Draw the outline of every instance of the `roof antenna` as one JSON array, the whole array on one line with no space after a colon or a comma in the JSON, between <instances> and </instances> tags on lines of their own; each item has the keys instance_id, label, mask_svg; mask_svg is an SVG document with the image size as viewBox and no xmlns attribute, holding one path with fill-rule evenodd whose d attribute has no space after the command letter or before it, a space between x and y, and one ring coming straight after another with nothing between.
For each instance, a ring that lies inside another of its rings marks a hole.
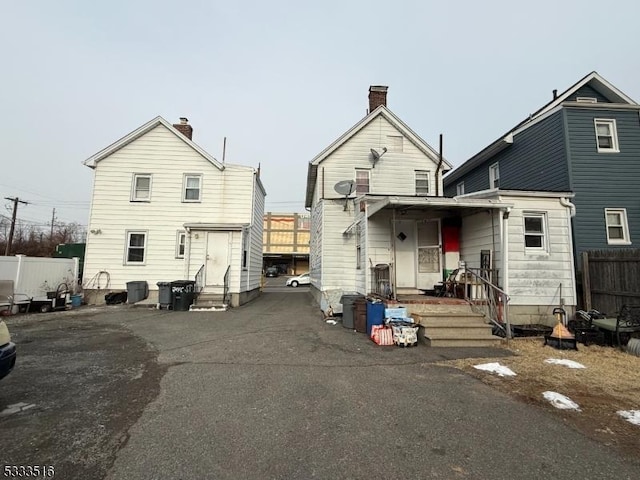
<instances>
[{"instance_id":1,"label":"roof antenna","mask_svg":"<svg viewBox=\"0 0 640 480\"><path fill-rule=\"evenodd\" d=\"M226 151L226 139L227 141L226 135L223 140L223 150L222 159L222 163L225 163Z\"/></svg>"}]
</instances>

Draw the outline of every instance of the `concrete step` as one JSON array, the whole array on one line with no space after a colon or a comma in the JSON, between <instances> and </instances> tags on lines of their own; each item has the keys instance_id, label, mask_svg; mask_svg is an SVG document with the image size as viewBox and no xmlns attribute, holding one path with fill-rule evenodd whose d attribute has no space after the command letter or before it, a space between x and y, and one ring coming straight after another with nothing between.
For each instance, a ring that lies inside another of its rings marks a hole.
<instances>
[{"instance_id":1,"label":"concrete step","mask_svg":"<svg viewBox=\"0 0 640 480\"><path fill-rule=\"evenodd\" d=\"M431 347L439 348L440 347L495 347L501 345L502 338L493 336L492 338L434 338L436 339L425 338L425 342Z\"/></svg>"},{"instance_id":2,"label":"concrete step","mask_svg":"<svg viewBox=\"0 0 640 480\"><path fill-rule=\"evenodd\" d=\"M462 325L466 326L483 325L488 325L483 315L469 311L465 312L442 313L422 314L417 314L413 315L414 321L426 327L448 327L452 325Z\"/></svg>"},{"instance_id":3,"label":"concrete step","mask_svg":"<svg viewBox=\"0 0 640 480\"><path fill-rule=\"evenodd\" d=\"M424 332L424 336L431 338L471 338L484 337L488 338L492 336L492 328L488 325L484 324L482 325L452 325L444 327L425 327Z\"/></svg>"},{"instance_id":4,"label":"concrete step","mask_svg":"<svg viewBox=\"0 0 640 480\"><path fill-rule=\"evenodd\" d=\"M415 317L415 315L427 315L450 314L468 313L475 314L468 303L461 304L411 304L405 305L411 317Z\"/></svg>"}]
</instances>

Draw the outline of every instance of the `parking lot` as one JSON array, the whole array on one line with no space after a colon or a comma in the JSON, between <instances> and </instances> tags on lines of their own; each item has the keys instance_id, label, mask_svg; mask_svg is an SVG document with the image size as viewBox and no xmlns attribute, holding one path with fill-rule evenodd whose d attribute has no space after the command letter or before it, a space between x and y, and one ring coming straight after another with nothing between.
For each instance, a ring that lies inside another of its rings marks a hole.
<instances>
[{"instance_id":1,"label":"parking lot","mask_svg":"<svg viewBox=\"0 0 640 480\"><path fill-rule=\"evenodd\" d=\"M501 354L500 350L378 347L362 335L324 321L305 288L291 289L273 283L256 302L225 312L177 312L125 306L82 308L74 311L11 317L8 322L19 352L17 368L0 383L0 428L3 438L1 465L54 465L57 478L160 479L251 478L635 478L639 467L637 459L623 458L608 447L585 438L543 410L519 402L454 369L437 364L444 359Z\"/></svg>"}]
</instances>

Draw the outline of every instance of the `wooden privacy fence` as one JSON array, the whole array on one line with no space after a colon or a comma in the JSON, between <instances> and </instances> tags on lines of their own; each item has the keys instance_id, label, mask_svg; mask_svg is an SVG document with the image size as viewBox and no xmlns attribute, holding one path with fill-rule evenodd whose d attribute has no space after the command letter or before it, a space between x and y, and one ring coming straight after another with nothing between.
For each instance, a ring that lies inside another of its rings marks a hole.
<instances>
[{"instance_id":1,"label":"wooden privacy fence","mask_svg":"<svg viewBox=\"0 0 640 480\"><path fill-rule=\"evenodd\" d=\"M596 309L614 317L624 304L640 305L640 249L612 249L610 250L600 250L586 251L582 253L582 270L584 305L585 310Z\"/></svg>"}]
</instances>

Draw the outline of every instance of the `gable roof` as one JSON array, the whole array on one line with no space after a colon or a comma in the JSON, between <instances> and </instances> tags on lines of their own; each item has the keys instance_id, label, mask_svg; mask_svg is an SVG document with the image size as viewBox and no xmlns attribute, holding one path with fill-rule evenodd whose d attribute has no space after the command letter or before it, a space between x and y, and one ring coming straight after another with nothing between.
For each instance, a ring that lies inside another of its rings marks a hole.
<instances>
[{"instance_id":1,"label":"gable roof","mask_svg":"<svg viewBox=\"0 0 640 480\"><path fill-rule=\"evenodd\" d=\"M139 138L158 126L162 125L177 137L215 166L220 170L224 170L225 166L199 146L176 129L166 120L160 116L158 116L126 135L107 147L85 160L83 164L91 168L95 168L98 162L106 158L125 146Z\"/></svg>"},{"instance_id":2,"label":"gable roof","mask_svg":"<svg viewBox=\"0 0 640 480\"><path fill-rule=\"evenodd\" d=\"M310 208L316 181L318 165L375 119L382 116L398 130L403 133L406 138L428 157L437 162L439 161L439 154L425 141L406 124L390 110L385 105L381 105L363 118L332 143L309 162L305 206ZM447 160L443 158L443 172L449 170L453 167Z\"/></svg>"},{"instance_id":3,"label":"gable roof","mask_svg":"<svg viewBox=\"0 0 640 480\"><path fill-rule=\"evenodd\" d=\"M444 179L444 185L447 186L486 160L513 143L513 136L523 129L539 121L556 112L569 97L587 84L613 103L638 106L638 104L595 71L593 71L578 81L563 92L519 123L488 146L483 149L447 175Z\"/></svg>"}]
</instances>

